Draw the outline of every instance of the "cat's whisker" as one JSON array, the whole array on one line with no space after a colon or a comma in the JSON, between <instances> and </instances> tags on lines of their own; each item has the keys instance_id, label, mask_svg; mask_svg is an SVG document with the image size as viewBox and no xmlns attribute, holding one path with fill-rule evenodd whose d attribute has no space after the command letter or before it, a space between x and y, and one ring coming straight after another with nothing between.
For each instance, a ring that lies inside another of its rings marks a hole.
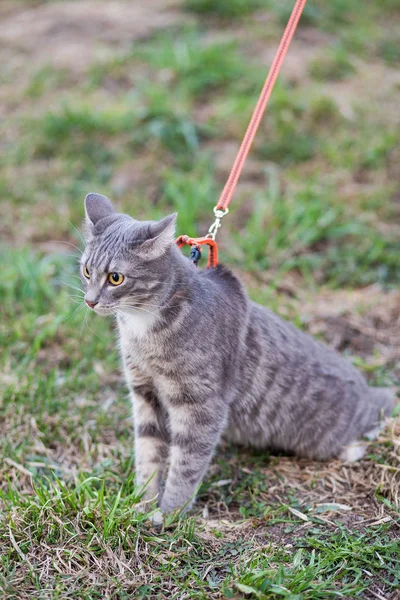
<instances>
[{"instance_id":1,"label":"cat's whisker","mask_svg":"<svg viewBox=\"0 0 400 600\"><path fill-rule=\"evenodd\" d=\"M128 307L128 308L136 310L147 313L159 318L160 319L164 322L167 320L159 314L152 311L146 310L140 307L136 306L132 307L133 306ZM122 317L126 317L128 315L121 310L116 309L118 310L118 314Z\"/></svg>"},{"instance_id":2,"label":"cat's whisker","mask_svg":"<svg viewBox=\"0 0 400 600\"><path fill-rule=\"evenodd\" d=\"M80 281L82 281L80 276L78 275L73 275L69 274L68 277L72 278L76 279L75 278L79 280Z\"/></svg>"},{"instance_id":3,"label":"cat's whisker","mask_svg":"<svg viewBox=\"0 0 400 600\"><path fill-rule=\"evenodd\" d=\"M142 312L145 312L154 316L158 316L157 313L154 312L149 310L146 310L140 307L134 307L134 309Z\"/></svg>"},{"instance_id":4,"label":"cat's whisker","mask_svg":"<svg viewBox=\"0 0 400 600\"><path fill-rule=\"evenodd\" d=\"M100 340L103 342L105 342L106 341L95 332L93 331L88 322L88 319L86 319L85 323L87 328L88 328L90 332L94 335ZM87 315L89 314L88 312Z\"/></svg>"},{"instance_id":5,"label":"cat's whisker","mask_svg":"<svg viewBox=\"0 0 400 600\"><path fill-rule=\"evenodd\" d=\"M147 310L140 306L135 306L133 307L129 307L129 308L137 310L144 312L145 312L154 316L159 316L158 313L155 312L150 310ZM125 308L127 308L126 306Z\"/></svg>"},{"instance_id":6,"label":"cat's whisker","mask_svg":"<svg viewBox=\"0 0 400 600\"><path fill-rule=\"evenodd\" d=\"M79 264L81 259L81 255L73 252L70 253L69 252L67 256L70 258L73 257L75 259L74 262L75 263Z\"/></svg>"},{"instance_id":7,"label":"cat's whisker","mask_svg":"<svg viewBox=\"0 0 400 600\"><path fill-rule=\"evenodd\" d=\"M49 240L49 243L62 244L68 245L78 250L80 254L78 255L81 256L83 252L83 250L74 244L73 244L70 242L65 241L61 240Z\"/></svg>"},{"instance_id":8,"label":"cat's whisker","mask_svg":"<svg viewBox=\"0 0 400 600\"><path fill-rule=\"evenodd\" d=\"M118 304L119 308L122 308L135 309L139 307L146 307L150 308L161 309L162 307L158 305L154 304L150 304L142 302L143 303L138 302L140 303L128 304Z\"/></svg>"},{"instance_id":9,"label":"cat's whisker","mask_svg":"<svg viewBox=\"0 0 400 600\"><path fill-rule=\"evenodd\" d=\"M77 233L83 244L84 246L86 243L86 242L79 230L76 228L72 222L68 221L68 223L75 231Z\"/></svg>"},{"instance_id":10,"label":"cat's whisker","mask_svg":"<svg viewBox=\"0 0 400 600\"><path fill-rule=\"evenodd\" d=\"M130 296L130 300L131 299L135 302L133 303L125 301L123 301L118 305L119 307L136 308L136 306L146 306L159 309L167 308L167 306L163 306L159 304L148 303L147 301L135 301L135 298L132 296ZM172 305L169 307L173 308L178 307L178 305Z\"/></svg>"},{"instance_id":11,"label":"cat's whisker","mask_svg":"<svg viewBox=\"0 0 400 600\"><path fill-rule=\"evenodd\" d=\"M138 309L137 310L141 309L144 310L143 306L144 307L157 308L155 309L161 310L167 307L163 307L159 305L143 303L144 304L118 304L119 308L124 308L132 310ZM180 306L171 306L167 308L170 310L176 310L174 311L180 310ZM154 312L151 314L160 314Z\"/></svg>"},{"instance_id":12,"label":"cat's whisker","mask_svg":"<svg viewBox=\"0 0 400 600\"><path fill-rule=\"evenodd\" d=\"M133 301L142 301L143 303L149 301L147 300L151 300L151 298L140 296L132 294L128 294L130 295L122 300L122 301L131 303Z\"/></svg>"},{"instance_id":13,"label":"cat's whisker","mask_svg":"<svg viewBox=\"0 0 400 600\"><path fill-rule=\"evenodd\" d=\"M84 317L84 318L82 322L80 333L80 337L82 337L84 327L85 327L87 320L89 312L87 310Z\"/></svg>"},{"instance_id":14,"label":"cat's whisker","mask_svg":"<svg viewBox=\"0 0 400 600\"><path fill-rule=\"evenodd\" d=\"M77 300L75 299L79 299L80 301L84 301L84 294L67 294L68 296L71 300L76 302Z\"/></svg>"},{"instance_id":15,"label":"cat's whisker","mask_svg":"<svg viewBox=\"0 0 400 600\"><path fill-rule=\"evenodd\" d=\"M80 311L81 310L85 307L85 303L83 301L73 312L71 316L66 320L66 323L70 322Z\"/></svg>"},{"instance_id":16,"label":"cat's whisker","mask_svg":"<svg viewBox=\"0 0 400 600\"><path fill-rule=\"evenodd\" d=\"M85 291L81 288L70 283L60 280L58 280L60 283L78 291L84 295L85 293Z\"/></svg>"}]
</instances>

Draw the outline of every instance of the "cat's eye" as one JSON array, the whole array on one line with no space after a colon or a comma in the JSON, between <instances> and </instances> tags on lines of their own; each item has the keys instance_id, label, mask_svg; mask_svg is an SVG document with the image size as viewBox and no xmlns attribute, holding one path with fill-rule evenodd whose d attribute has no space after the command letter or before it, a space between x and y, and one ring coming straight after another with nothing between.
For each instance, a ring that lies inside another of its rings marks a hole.
<instances>
[{"instance_id":1,"label":"cat's eye","mask_svg":"<svg viewBox=\"0 0 400 600\"><path fill-rule=\"evenodd\" d=\"M113 272L108 275L108 279L111 284L115 286L117 286L121 284L124 280L124 275L120 274L122 273Z\"/></svg>"},{"instance_id":2,"label":"cat's eye","mask_svg":"<svg viewBox=\"0 0 400 600\"><path fill-rule=\"evenodd\" d=\"M85 264L82 268L83 273L86 278L89 279L90 279L90 273L86 265Z\"/></svg>"}]
</instances>

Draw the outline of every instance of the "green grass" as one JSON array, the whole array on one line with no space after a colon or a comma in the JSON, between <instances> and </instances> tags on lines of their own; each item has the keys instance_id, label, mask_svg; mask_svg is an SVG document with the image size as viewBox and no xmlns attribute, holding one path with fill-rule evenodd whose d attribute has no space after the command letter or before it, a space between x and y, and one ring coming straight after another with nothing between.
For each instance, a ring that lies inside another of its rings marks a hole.
<instances>
[{"instance_id":1,"label":"green grass","mask_svg":"<svg viewBox=\"0 0 400 600\"><path fill-rule=\"evenodd\" d=\"M343 528L333 535L306 535L303 540L294 547L301 546L293 556L293 552L283 552L275 559L280 566L271 569L268 561L263 561L258 557L254 559L249 572L242 576L236 586L238 590L255 598L274 598L283 597L291 600L320 599L339 597L356 597L371 587L371 582L364 574L370 571L372 565L382 573L382 579L392 581L392 594L398 587L399 579L398 542L387 539L382 528L378 534L373 530L356 536L348 534ZM323 557L319 553L323 548Z\"/></svg>"},{"instance_id":2,"label":"green grass","mask_svg":"<svg viewBox=\"0 0 400 600\"><path fill-rule=\"evenodd\" d=\"M0 161L0 264L0 561L0 596L8 599L119 599L138 598L207 599L307 599L397 597L400 589L399 534L397 424L372 445L366 460L355 466L315 463L232 447L221 446L199 491L197 506L190 517L171 516L159 531L136 509L143 491L135 487L131 408L121 373L113 321L90 315L83 305L76 263L83 243L77 232L83 217L83 197L93 189L112 197L118 208L142 219L157 218L178 210L178 233L204 235L212 220L212 209L223 186L265 76L267 64L261 48L276 44L294 2L269 0L185 0L181 20L157 33L110 42L103 38L87 71L56 67L47 57L31 66L0 54L7 71L1 82L5 108ZM399 131L396 87L390 85L398 56L394 24L399 15L397 0L355 2L308 2L300 26L297 48L314 48L298 77L283 67L219 239L222 259L240 273L252 297L302 327L339 345L374 385L400 385L397 361L400 217L396 187ZM66 45L55 22L51 44ZM383 91L375 82L375 65L387 83ZM20 8L40 4L19 0Z\"/></svg>"},{"instance_id":3,"label":"green grass","mask_svg":"<svg viewBox=\"0 0 400 600\"><path fill-rule=\"evenodd\" d=\"M203 39L199 31L189 29L177 38L170 34L164 34L143 45L133 48L133 57L139 58L147 64L159 69L161 73L168 73L168 87L183 88L187 94L197 98L221 88L225 89L233 84L246 73L246 63L244 58L239 52L235 41L210 43Z\"/></svg>"},{"instance_id":4,"label":"green grass","mask_svg":"<svg viewBox=\"0 0 400 600\"><path fill-rule=\"evenodd\" d=\"M240 261L245 261L247 268L264 270L270 268L281 270L299 269L305 277L313 277L316 281L338 287L352 285L366 285L376 282L387 285L400 283L397 265L400 246L396 238L391 239L350 211L342 204L326 188L323 199L318 185L311 186L296 194L281 195L274 170L268 173L269 185L266 193L259 193L253 204L253 211L242 230L235 235L237 245L241 252L236 251Z\"/></svg>"},{"instance_id":5,"label":"green grass","mask_svg":"<svg viewBox=\"0 0 400 600\"><path fill-rule=\"evenodd\" d=\"M200 15L207 15L229 19L240 18L247 15L260 8L265 7L267 3L263 0L185 0L184 7L189 11L191 11Z\"/></svg>"},{"instance_id":6,"label":"green grass","mask_svg":"<svg viewBox=\"0 0 400 600\"><path fill-rule=\"evenodd\" d=\"M322 81L332 81L345 79L355 72L355 68L350 60L349 60L347 52L341 48L335 48L320 58L315 59L310 66L310 74L314 79Z\"/></svg>"},{"instance_id":7,"label":"green grass","mask_svg":"<svg viewBox=\"0 0 400 600\"><path fill-rule=\"evenodd\" d=\"M198 232L196 224L200 222L206 218L205 209L212 214L212 210L215 205L215 198L216 194L215 185L213 178L213 168L211 160L206 156L197 162L194 168L189 171L180 169L166 169L163 173L162 199L171 210L178 212L178 229L191 236L196 236ZM189 197L192 199L188 206L187 199Z\"/></svg>"},{"instance_id":8,"label":"green grass","mask_svg":"<svg viewBox=\"0 0 400 600\"><path fill-rule=\"evenodd\" d=\"M206 127L202 127L193 120L190 114L184 106L176 106L172 97L168 97L166 90L158 86L146 86L142 91L138 125L131 139L132 148L142 150L147 143L153 147L156 143L169 154L172 159L181 163L193 164L201 139L206 139L210 133Z\"/></svg>"},{"instance_id":9,"label":"green grass","mask_svg":"<svg viewBox=\"0 0 400 600\"><path fill-rule=\"evenodd\" d=\"M253 539L245 535L245 528L239 525L235 534L225 528L200 525L192 518L172 524L162 532L151 530L145 524L146 515L139 515L134 508L140 497L140 491L135 489L131 473L131 462L119 458L119 472L105 464L101 469L81 476L73 484L64 482L51 471L49 476L45 470L34 475L34 496L19 496L11 486L0 494L7 511L4 521L12 544L0 538L2 546L0 583L8 598L16 598L21 589L12 582L17 578L24 578L24 591L34 597L46 588L54 590L61 597L69 591L83 598L101 598L105 592L111 597L126 598L133 594L137 597L156 597L170 593L177 596L187 594L194 598L219 597L234 598L240 592L248 597L261 598L321 599L340 597L363 597L362 592L372 588L385 589L387 594L395 594L399 586L399 544L385 525L371 527L352 534L339 524L334 530L319 522L301 533L302 523L284 510L275 515L275 521L282 525L282 538L295 534L290 545L268 537L268 530L254 528ZM93 581L84 574L92 569L92 564L100 567L99 576ZM63 574L65 564L70 564L68 572Z\"/></svg>"},{"instance_id":10,"label":"green grass","mask_svg":"<svg viewBox=\"0 0 400 600\"><path fill-rule=\"evenodd\" d=\"M39 68L33 75L27 87L25 92L27 96L33 99L39 98L48 92L67 84L68 78L68 72L61 69L56 69L50 65L46 65L46 66Z\"/></svg>"},{"instance_id":11,"label":"green grass","mask_svg":"<svg viewBox=\"0 0 400 600\"><path fill-rule=\"evenodd\" d=\"M378 55L383 58L385 62L391 66L396 67L400 60L400 40L398 36L393 35L392 37L388 37L382 40L378 45Z\"/></svg>"}]
</instances>

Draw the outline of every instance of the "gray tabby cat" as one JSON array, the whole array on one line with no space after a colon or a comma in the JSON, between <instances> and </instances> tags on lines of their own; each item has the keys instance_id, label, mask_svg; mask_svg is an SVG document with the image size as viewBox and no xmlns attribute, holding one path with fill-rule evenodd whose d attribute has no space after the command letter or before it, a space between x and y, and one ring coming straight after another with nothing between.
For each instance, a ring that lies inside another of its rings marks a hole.
<instances>
[{"instance_id":1,"label":"gray tabby cat","mask_svg":"<svg viewBox=\"0 0 400 600\"><path fill-rule=\"evenodd\" d=\"M162 512L190 508L221 436L240 444L281 450L312 459L323 460L333 457L355 460L362 456L366 446L359 438L376 434L381 418L392 412L393 396L389 389L369 387L360 373L333 351L283 320L267 309L250 301L237 278L223 265L207 270L197 270L174 244L175 214L157 222L140 222L127 215L116 213L110 201L104 196L90 193L85 200L87 245L81 259L82 278L86 289L86 303L99 315L116 315L126 379L130 389L134 411L136 478L139 485L146 486L145 500L157 499ZM161 481L169 463L164 487Z\"/></svg>"}]
</instances>

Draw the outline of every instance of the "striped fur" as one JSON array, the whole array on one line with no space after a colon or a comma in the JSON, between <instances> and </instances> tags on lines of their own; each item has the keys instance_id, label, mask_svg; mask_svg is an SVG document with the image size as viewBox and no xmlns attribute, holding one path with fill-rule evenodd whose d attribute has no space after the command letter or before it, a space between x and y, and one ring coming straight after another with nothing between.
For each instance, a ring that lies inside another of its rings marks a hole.
<instances>
[{"instance_id":1,"label":"striped fur","mask_svg":"<svg viewBox=\"0 0 400 600\"><path fill-rule=\"evenodd\" d=\"M346 455L343 450L378 425L381 418L392 411L393 399L390 390L369 387L360 373L333 351L283 320L269 310L250 301L237 278L223 265L210 270L196 270L173 243L173 215L160 222L139 222L125 215L117 214L103 196L91 195L86 201L87 223L87 246L81 261L93 273L89 282L84 279L87 297L98 302L94 310L100 314L116 314L125 374L131 393L134 412L136 476L138 484L146 486L145 500L156 498L163 512L190 507L217 445L222 436L239 444L281 450L318 460ZM115 289L106 284L105 277L110 270L125 274L124 283Z\"/></svg>"}]
</instances>

